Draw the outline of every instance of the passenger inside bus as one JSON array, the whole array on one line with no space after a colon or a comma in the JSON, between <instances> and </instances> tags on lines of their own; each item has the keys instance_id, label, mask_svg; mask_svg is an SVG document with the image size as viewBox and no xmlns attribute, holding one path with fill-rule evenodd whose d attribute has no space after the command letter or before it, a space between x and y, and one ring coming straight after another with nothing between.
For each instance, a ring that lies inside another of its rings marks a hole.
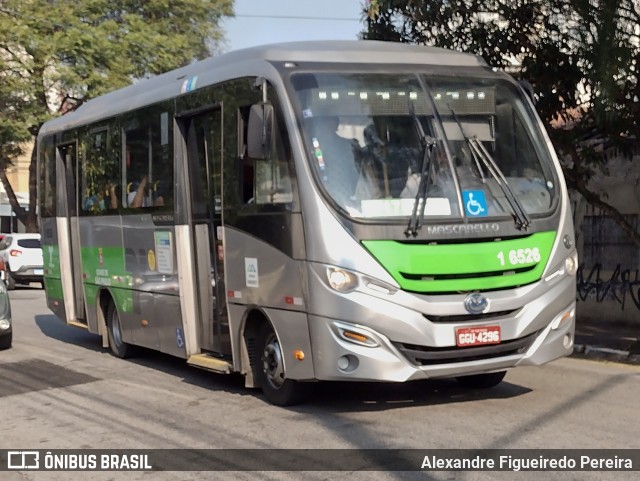
<instances>
[{"instance_id":1,"label":"passenger inside bus","mask_svg":"<svg viewBox=\"0 0 640 481\"><path fill-rule=\"evenodd\" d=\"M108 184L104 189L100 189L95 193L86 197L83 203L83 210L90 212L100 212L109 209L117 209L118 205L118 201L115 184Z\"/></svg>"},{"instance_id":2,"label":"passenger inside bus","mask_svg":"<svg viewBox=\"0 0 640 481\"><path fill-rule=\"evenodd\" d=\"M164 195L160 192L154 192L153 200L151 200L148 178L145 174L139 183L133 183L130 185L130 189L127 195L127 202L129 207L135 208L157 206L164 206Z\"/></svg>"},{"instance_id":3,"label":"passenger inside bus","mask_svg":"<svg viewBox=\"0 0 640 481\"><path fill-rule=\"evenodd\" d=\"M144 207L148 207L147 189L148 179L146 175L137 183L132 183L128 185L127 202L128 206L134 208Z\"/></svg>"}]
</instances>

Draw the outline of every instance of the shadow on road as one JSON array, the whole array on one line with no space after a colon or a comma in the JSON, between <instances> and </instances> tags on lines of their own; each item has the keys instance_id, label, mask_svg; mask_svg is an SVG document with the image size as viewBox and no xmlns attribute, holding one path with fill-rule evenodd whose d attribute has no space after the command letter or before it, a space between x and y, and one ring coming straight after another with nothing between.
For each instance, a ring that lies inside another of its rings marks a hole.
<instances>
[{"instance_id":1,"label":"shadow on road","mask_svg":"<svg viewBox=\"0 0 640 481\"><path fill-rule=\"evenodd\" d=\"M180 378L184 382L206 389L230 392L236 394L253 394L258 391L244 389L244 379L239 375L227 375L217 374L191 367L187 364L185 360L155 351L143 348L137 348L137 356L121 361L114 358L115 362L130 362ZM109 353L108 347L103 349L100 336L76 327L68 326L54 315L35 315L35 322L42 333L46 336L64 343L84 348L96 352Z\"/></svg>"},{"instance_id":2,"label":"shadow on road","mask_svg":"<svg viewBox=\"0 0 640 481\"><path fill-rule=\"evenodd\" d=\"M49 315L35 315L35 322L38 327L45 336L62 342L71 344L85 348L96 352L105 351L101 346L100 336L92 334L85 330L68 326L53 314Z\"/></svg>"},{"instance_id":3,"label":"shadow on road","mask_svg":"<svg viewBox=\"0 0 640 481\"><path fill-rule=\"evenodd\" d=\"M308 383L309 395L306 403L290 409L300 412L322 411L334 413L351 412L380 411L410 407L457 403L488 399L506 399L520 396L532 391L528 388L507 382L503 382L495 388L486 390L464 388L453 379L416 381L405 383L384 383L366 382L352 383L330 382ZM214 373L188 366L185 360L155 351L141 348L137 356L122 362L130 362L174 376L189 384L214 391L223 391L239 395L261 395L259 390L244 388L244 378L238 374L226 375ZM53 339L97 352L109 352L101 347L101 341L99 336L77 328L69 327L53 315L36 315L35 322L43 334Z\"/></svg>"},{"instance_id":4,"label":"shadow on road","mask_svg":"<svg viewBox=\"0 0 640 481\"><path fill-rule=\"evenodd\" d=\"M435 379L415 381L404 383L375 383L371 382L355 383L322 382L312 386L312 392L308 402L296 408L297 411L303 412L307 409L317 412L318 410L335 413L362 412L367 411L371 412L410 407L457 403L489 399L505 399L517 397L532 392L529 388L507 382L503 382L495 388L489 389L472 389L463 387L453 379Z\"/></svg>"}]
</instances>

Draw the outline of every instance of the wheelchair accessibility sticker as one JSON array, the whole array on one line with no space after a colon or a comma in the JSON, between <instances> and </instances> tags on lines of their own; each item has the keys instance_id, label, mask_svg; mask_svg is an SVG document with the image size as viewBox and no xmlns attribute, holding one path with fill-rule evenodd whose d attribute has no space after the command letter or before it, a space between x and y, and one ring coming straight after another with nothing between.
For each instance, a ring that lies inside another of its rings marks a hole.
<instances>
[{"instance_id":1,"label":"wheelchair accessibility sticker","mask_svg":"<svg viewBox=\"0 0 640 481\"><path fill-rule=\"evenodd\" d=\"M486 200L484 191L480 190L467 190L463 192L463 200L465 207L465 211L468 216L474 217L487 216L488 212Z\"/></svg>"},{"instance_id":2,"label":"wheelchair accessibility sticker","mask_svg":"<svg viewBox=\"0 0 640 481\"><path fill-rule=\"evenodd\" d=\"M176 344L179 349L181 349L185 346L184 335L182 328L177 328L176 331Z\"/></svg>"}]
</instances>

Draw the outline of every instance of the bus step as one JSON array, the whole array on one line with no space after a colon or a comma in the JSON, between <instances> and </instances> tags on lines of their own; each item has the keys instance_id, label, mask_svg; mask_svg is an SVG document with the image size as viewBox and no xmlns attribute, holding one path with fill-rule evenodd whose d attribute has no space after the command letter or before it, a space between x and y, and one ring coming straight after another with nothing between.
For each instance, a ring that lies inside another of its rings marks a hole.
<instances>
[{"instance_id":1,"label":"bus step","mask_svg":"<svg viewBox=\"0 0 640 481\"><path fill-rule=\"evenodd\" d=\"M67 321L67 325L75 327L82 328L88 330L88 325L85 323L77 321Z\"/></svg>"},{"instance_id":2,"label":"bus step","mask_svg":"<svg viewBox=\"0 0 640 481\"><path fill-rule=\"evenodd\" d=\"M223 373L227 374L231 372L231 367L230 363L224 360L205 354L195 354L197 355L192 355L187 359L187 363L191 365L213 371L219 373Z\"/></svg>"}]
</instances>

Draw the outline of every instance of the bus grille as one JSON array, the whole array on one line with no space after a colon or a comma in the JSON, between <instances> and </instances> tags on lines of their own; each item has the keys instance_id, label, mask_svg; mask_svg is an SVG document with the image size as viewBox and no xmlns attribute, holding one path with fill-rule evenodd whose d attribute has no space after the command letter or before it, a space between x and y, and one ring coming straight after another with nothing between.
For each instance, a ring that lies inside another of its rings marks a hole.
<instances>
[{"instance_id":1,"label":"bus grille","mask_svg":"<svg viewBox=\"0 0 640 481\"><path fill-rule=\"evenodd\" d=\"M468 314L456 315L438 316L427 314L422 314L426 319L434 323L452 323L472 321L480 321L508 316L513 317L518 310L518 309L511 310L499 311L482 314Z\"/></svg>"},{"instance_id":2,"label":"bus grille","mask_svg":"<svg viewBox=\"0 0 640 481\"><path fill-rule=\"evenodd\" d=\"M519 268L513 268L497 271L477 272L473 273L445 274L415 273L400 272L400 275L407 280L428 281L474 279L488 277L492 277L511 276L515 274L520 274L529 272L535 269L538 265L537 263L533 265Z\"/></svg>"},{"instance_id":3,"label":"bus grille","mask_svg":"<svg viewBox=\"0 0 640 481\"><path fill-rule=\"evenodd\" d=\"M408 361L415 365L420 366L465 362L490 359L499 357L522 354L530 347L540 332L540 330L521 338L512 340L504 341L499 344L483 346L469 347L433 347L402 343L393 343L396 348L401 352Z\"/></svg>"}]
</instances>

